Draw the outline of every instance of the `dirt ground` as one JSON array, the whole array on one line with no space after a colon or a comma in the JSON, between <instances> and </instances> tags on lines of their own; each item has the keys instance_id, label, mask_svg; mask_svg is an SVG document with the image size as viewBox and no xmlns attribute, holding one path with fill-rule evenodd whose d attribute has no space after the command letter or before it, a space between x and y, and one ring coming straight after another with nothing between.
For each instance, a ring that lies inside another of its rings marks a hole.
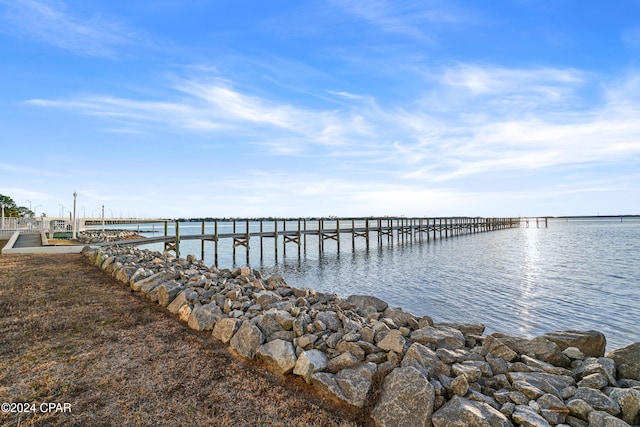
<instances>
[{"instance_id":1,"label":"dirt ground","mask_svg":"<svg viewBox=\"0 0 640 427\"><path fill-rule=\"evenodd\" d=\"M297 376L284 377L271 373L255 362L244 362L232 356L225 346L213 340L208 332L196 332L163 309L151 303L87 262L82 255L6 255L0 255L0 402L15 403L9 410L23 409L24 413L0 411L0 426L79 426L83 425L108 426L179 426L369 426L372 422L365 412L339 405L320 396Z\"/></svg>"}]
</instances>

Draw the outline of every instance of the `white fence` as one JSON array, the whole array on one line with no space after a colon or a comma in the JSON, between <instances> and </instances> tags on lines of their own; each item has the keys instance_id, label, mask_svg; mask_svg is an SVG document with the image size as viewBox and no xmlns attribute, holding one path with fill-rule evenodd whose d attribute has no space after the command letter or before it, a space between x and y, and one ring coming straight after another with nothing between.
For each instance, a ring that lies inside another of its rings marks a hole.
<instances>
[{"instance_id":1,"label":"white fence","mask_svg":"<svg viewBox=\"0 0 640 427\"><path fill-rule=\"evenodd\" d=\"M14 231L19 231L24 234L35 234L43 231L46 232L72 232L72 222L68 220L60 219L34 218L23 218L3 217L0 223L0 235L11 235Z\"/></svg>"}]
</instances>

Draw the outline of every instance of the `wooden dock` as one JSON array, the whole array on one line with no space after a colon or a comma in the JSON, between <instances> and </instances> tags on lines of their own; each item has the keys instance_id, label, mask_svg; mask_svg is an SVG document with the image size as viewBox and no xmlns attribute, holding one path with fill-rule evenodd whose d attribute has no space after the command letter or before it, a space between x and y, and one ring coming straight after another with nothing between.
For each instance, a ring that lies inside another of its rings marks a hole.
<instances>
[{"instance_id":1,"label":"wooden dock","mask_svg":"<svg viewBox=\"0 0 640 427\"><path fill-rule=\"evenodd\" d=\"M285 256L288 246L294 246L298 256L307 251L307 236L317 236L319 253L323 253L326 243L334 242L337 252L344 251L345 235L350 236L350 250L355 251L357 240L364 239L367 250L372 244L380 246L398 244L409 242L427 241L510 228L520 227L525 218L442 217L420 218L352 218L284 219L255 220L247 219L213 220L213 233L205 233L206 222L202 221L200 234L180 234L180 223L175 220L175 235L169 235L169 221L164 221L164 236L157 236L140 239L100 243L99 245L141 245L157 243L164 243L165 250L175 252L176 256L180 256L180 240L201 240L201 258L204 259L206 241L214 243L214 265L218 266L219 243L223 240L229 240L232 244L233 263L235 264L237 248L244 248L246 262L249 264L250 242L259 239L260 260L264 259L264 239L274 239L273 251L274 259L278 260L278 249L280 245ZM233 231L224 233L218 232L222 223ZM530 219L526 219L527 227Z\"/></svg>"}]
</instances>

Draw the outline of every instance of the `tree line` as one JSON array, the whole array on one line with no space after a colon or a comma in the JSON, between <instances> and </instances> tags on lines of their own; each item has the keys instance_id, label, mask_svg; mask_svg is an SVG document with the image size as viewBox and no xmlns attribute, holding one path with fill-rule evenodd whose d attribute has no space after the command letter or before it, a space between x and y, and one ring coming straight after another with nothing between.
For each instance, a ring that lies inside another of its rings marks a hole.
<instances>
[{"instance_id":1,"label":"tree line","mask_svg":"<svg viewBox=\"0 0 640 427\"><path fill-rule=\"evenodd\" d=\"M34 212L27 207L22 206L18 206L15 202L11 197L0 194L0 205L4 205L4 217L20 217L18 218L26 217L30 217L34 216Z\"/></svg>"}]
</instances>

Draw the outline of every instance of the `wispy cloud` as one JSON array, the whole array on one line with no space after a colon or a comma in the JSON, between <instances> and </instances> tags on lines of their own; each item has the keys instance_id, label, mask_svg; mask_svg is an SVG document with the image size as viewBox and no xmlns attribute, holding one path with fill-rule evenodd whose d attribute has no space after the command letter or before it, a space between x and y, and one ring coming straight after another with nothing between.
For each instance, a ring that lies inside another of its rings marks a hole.
<instances>
[{"instance_id":1,"label":"wispy cloud","mask_svg":"<svg viewBox=\"0 0 640 427\"><path fill-rule=\"evenodd\" d=\"M4 20L6 24L5 31L10 30L22 36L85 56L104 57L117 57L117 47L131 43L133 33L122 24L99 15L83 16L74 14L62 0L0 0L0 4L5 6Z\"/></svg>"}]
</instances>

